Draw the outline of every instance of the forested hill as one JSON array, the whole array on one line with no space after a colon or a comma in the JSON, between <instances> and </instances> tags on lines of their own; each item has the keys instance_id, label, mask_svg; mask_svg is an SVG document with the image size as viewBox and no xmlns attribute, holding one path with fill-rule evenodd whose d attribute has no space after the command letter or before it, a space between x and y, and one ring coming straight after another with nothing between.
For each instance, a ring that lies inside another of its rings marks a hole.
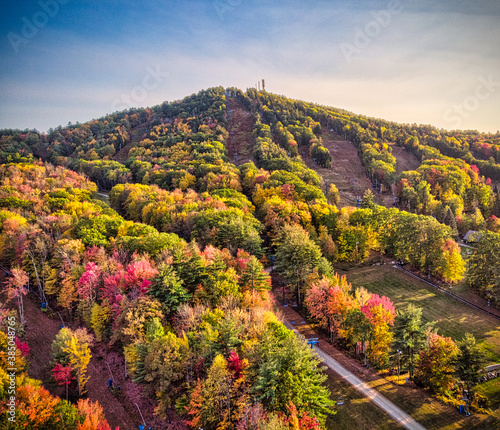
<instances>
[{"instance_id":1,"label":"forested hill","mask_svg":"<svg viewBox=\"0 0 500 430\"><path fill-rule=\"evenodd\" d=\"M67 167L85 174L103 190L110 190L115 184L131 182L156 185L165 189L194 189L199 192L221 187L242 190L239 172L236 166L244 159L252 159L258 167L268 171L281 170L305 176L305 184L319 185L323 181L309 170L301 158L305 155L310 156L318 167L336 166L341 160L332 160L330 152L322 143L322 133L326 131L353 143L367 176L377 190L383 189L386 196L396 195L398 207L420 214L434 215L440 222L453 216L457 219L459 231L477 230L485 226L495 231L500 227L494 217L500 216L498 196L500 177L500 136L469 131L445 131L430 126L404 125L354 114L341 110L295 100L252 89L244 93L238 89L217 87L201 91L184 99L145 109L133 109L112 114L100 119L50 130L47 134L34 131L0 130L0 161L4 163L38 159ZM253 138L240 140L236 153L232 148L232 136L239 129L229 131L227 99L235 101L254 118ZM413 153L420 165L415 170L403 171L398 165L397 154Z\"/></svg>"},{"instance_id":2,"label":"forested hill","mask_svg":"<svg viewBox=\"0 0 500 430\"><path fill-rule=\"evenodd\" d=\"M408 264L414 270L444 284L463 282L463 286L497 306L500 301L500 191L500 136L466 132L447 132L430 127L402 125L258 91L219 87L205 90L176 102L120 112L87 123L59 127L48 132L6 130L0 131L0 266L6 269L5 298L10 308L0 304L0 343L7 346L10 316L16 320L20 419L24 424L37 416L39 428L87 429L91 422L105 422L102 410L92 403L77 400L87 391L105 403L107 397L88 384L87 367L95 350L111 351L119 357L113 374L123 375L126 363L127 384L117 396L128 411L133 411L142 391L149 400L143 404L147 420L159 428L174 422L178 428L335 428L335 411L324 373L309 346L284 326L275 314L271 286L279 287L284 300L301 308L344 347L359 355L361 350L374 369L387 369L397 348L403 349L402 363L419 385L455 401L462 393L452 389L453 375L472 385L479 381L479 372L463 374L457 340L434 334L424 343L426 327L414 306L398 314L390 299L354 286L334 272L335 263L359 265L374 251ZM60 387L50 393L26 372L29 347L21 338L26 325L23 306L30 285L30 297L48 313L68 323L54 338L45 339L53 359L38 377L68 386L70 402L63 401ZM8 386L6 354L0 355L0 427L9 412L4 399ZM469 230L479 231L467 265L456 238ZM365 187L358 204L343 204L351 178L345 165L355 166L358 182L353 181L353 193ZM421 343L407 348L407 315L420 331ZM444 347L443 360L416 360ZM497 352L485 346L483 353L489 363L498 360ZM438 380L430 377L438 371L447 376ZM98 190L107 194L105 201L98 199ZM274 264L273 276L263 269ZM425 363L447 366L437 370Z\"/></svg>"}]
</instances>

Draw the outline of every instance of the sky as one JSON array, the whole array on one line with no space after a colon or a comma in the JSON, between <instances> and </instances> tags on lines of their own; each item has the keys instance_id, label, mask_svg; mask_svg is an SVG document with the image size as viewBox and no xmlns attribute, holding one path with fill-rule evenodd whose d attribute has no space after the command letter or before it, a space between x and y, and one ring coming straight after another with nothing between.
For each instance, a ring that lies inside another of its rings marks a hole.
<instances>
[{"instance_id":1,"label":"sky","mask_svg":"<svg viewBox=\"0 0 500 430\"><path fill-rule=\"evenodd\" d=\"M36 129L43 131L73 122L85 122L125 108L150 106L179 99L212 86L234 86L244 90L265 79L267 91L289 97L344 109L355 113L403 123L429 124L446 129L473 129L485 132L495 132L500 129L500 2L493 0L320 0L313 1L193 0L134 1L130 0L26 0L19 2L2 0L0 18L0 128Z\"/></svg>"}]
</instances>

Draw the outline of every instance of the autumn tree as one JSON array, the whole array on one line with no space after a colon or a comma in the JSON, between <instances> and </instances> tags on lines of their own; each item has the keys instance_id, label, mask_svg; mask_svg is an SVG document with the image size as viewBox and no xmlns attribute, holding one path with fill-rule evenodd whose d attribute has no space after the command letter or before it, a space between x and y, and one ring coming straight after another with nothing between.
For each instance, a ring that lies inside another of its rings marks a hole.
<instances>
[{"instance_id":1,"label":"autumn tree","mask_svg":"<svg viewBox=\"0 0 500 430\"><path fill-rule=\"evenodd\" d=\"M318 239L319 243L322 253L327 260L333 263L337 260L338 256L338 250L336 245L332 237L328 232L327 226L320 225L318 231Z\"/></svg>"},{"instance_id":2,"label":"autumn tree","mask_svg":"<svg viewBox=\"0 0 500 430\"><path fill-rule=\"evenodd\" d=\"M329 278L325 276L320 280L312 284L311 288L307 291L305 302L309 314L319 322L320 326L328 331L332 340L334 335L336 334L350 309L357 307L354 297L351 295L352 291L352 285L346 281L346 277L335 274Z\"/></svg>"},{"instance_id":3,"label":"autumn tree","mask_svg":"<svg viewBox=\"0 0 500 430\"><path fill-rule=\"evenodd\" d=\"M443 394L452 387L454 369L453 365L458 352L458 348L451 338L442 336L435 333L430 333L428 341L428 349L420 350L418 363L415 370L414 379L417 383L435 393Z\"/></svg>"},{"instance_id":4,"label":"autumn tree","mask_svg":"<svg viewBox=\"0 0 500 430\"><path fill-rule=\"evenodd\" d=\"M156 409L156 413L163 418L167 418L169 409L182 391L181 383L186 377L187 371L186 367L189 356L189 346L187 337L185 335L179 338L170 332L162 333L162 330L153 335L153 331L148 329L148 342L144 348L144 359L141 366L138 366L134 381L139 382L147 383L150 390L155 393L158 401L158 405ZM152 320L159 322L157 318Z\"/></svg>"},{"instance_id":5,"label":"autumn tree","mask_svg":"<svg viewBox=\"0 0 500 430\"><path fill-rule=\"evenodd\" d=\"M27 293L28 283L29 281L27 273L22 270L17 268L13 268L9 277L6 282L7 294L9 300L16 299L17 303L20 321L20 325L24 326L25 320L23 298Z\"/></svg>"},{"instance_id":6,"label":"autumn tree","mask_svg":"<svg viewBox=\"0 0 500 430\"><path fill-rule=\"evenodd\" d=\"M304 302L308 312L318 323L320 327L332 333L333 327L332 315L328 308L328 301L330 290L332 287L330 283L327 279L323 278L322 280L312 284L311 288L306 293L305 301Z\"/></svg>"},{"instance_id":7,"label":"autumn tree","mask_svg":"<svg viewBox=\"0 0 500 430\"><path fill-rule=\"evenodd\" d=\"M358 307L349 309L345 318L341 325L341 334L348 342L352 346L356 346L356 353L358 354L361 349L364 354L364 358L365 366L367 363L367 346L372 330L372 326L366 315Z\"/></svg>"},{"instance_id":8,"label":"autumn tree","mask_svg":"<svg viewBox=\"0 0 500 430\"><path fill-rule=\"evenodd\" d=\"M77 290L78 282L82 274L81 260L85 251L85 246L80 240L60 239L54 246L54 250L52 258L46 268L45 273L46 294L57 297L57 304L66 310L71 318L73 314L73 305L78 299L78 292Z\"/></svg>"},{"instance_id":9,"label":"autumn tree","mask_svg":"<svg viewBox=\"0 0 500 430\"><path fill-rule=\"evenodd\" d=\"M141 296L135 300L125 303L121 312L115 321L115 325L119 328L113 332L111 342L121 341L123 345L128 345L139 342L144 343L148 324L152 319L156 317L163 321L163 317L162 305L158 300L145 296Z\"/></svg>"},{"instance_id":10,"label":"autumn tree","mask_svg":"<svg viewBox=\"0 0 500 430\"><path fill-rule=\"evenodd\" d=\"M90 361L91 357L90 349L86 343L80 341L76 335L72 335L67 345L63 350L68 355L70 364L76 375L76 379L78 384L79 397L86 391L85 386L89 379L87 375L87 367Z\"/></svg>"},{"instance_id":11,"label":"autumn tree","mask_svg":"<svg viewBox=\"0 0 500 430\"><path fill-rule=\"evenodd\" d=\"M395 314L395 309L390 299L385 296L381 297L375 294L372 294L365 305L361 309L372 325L372 331L370 337L368 352L369 359L376 365L380 367L384 366L388 360L388 354L393 335L389 328L394 324Z\"/></svg>"},{"instance_id":12,"label":"autumn tree","mask_svg":"<svg viewBox=\"0 0 500 430\"><path fill-rule=\"evenodd\" d=\"M35 225L33 225L28 230L26 234L26 240L23 247L24 267L33 277L36 281L36 284L38 288L38 296L42 302L48 303L45 291L45 280L43 273L48 261L50 249L53 247L53 239Z\"/></svg>"},{"instance_id":13,"label":"autumn tree","mask_svg":"<svg viewBox=\"0 0 500 430\"><path fill-rule=\"evenodd\" d=\"M64 366L70 365L72 370L75 374L78 385L80 397L85 391L85 385L89 378L87 376L87 367L91 359L91 355L89 346L92 344L93 338L85 329L78 329L74 331L68 328L64 327L58 333L51 346L52 355L55 363Z\"/></svg>"},{"instance_id":14,"label":"autumn tree","mask_svg":"<svg viewBox=\"0 0 500 430\"><path fill-rule=\"evenodd\" d=\"M286 421L288 422L292 429L297 430L321 430L321 424L317 417L313 416L309 416L309 412L300 413L292 402L290 401L287 407L288 409L288 417L286 417Z\"/></svg>"},{"instance_id":15,"label":"autumn tree","mask_svg":"<svg viewBox=\"0 0 500 430\"><path fill-rule=\"evenodd\" d=\"M83 319L88 322L90 320L92 308L97 298L98 293L102 280L102 271L100 267L93 262L88 262L85 267L85 271L78 282L78 295L81 300L79 304L79 309L81 310Z\"/></svg>"},{"instance_id":16,"label":"autumn tree","mask_svg":"<svg viewBox=\"0 0 500 430\"><path fill-rule=\"evenodd\" d=\"M444 279L451 283L462 280L466 271L465 266L465 262L462 257L459 245L453 240L447 239L441 248L442 250L441 258L435 262L435 267L436 269Z\"/></svg>"},{"instance_id":17,"label":"autumn tree","mask_svg":"<svg viewBox=\"0 0 500 430\"><path fill-rule=\"evenodd\" d=\"M66 389L66 400L68 400L68 387L71 383L74 378L72 375L72 369L71 365L63 366L61 364L57 363L52 370L52 374L55 381L60 385L64 385Z\"/></svg>"},{"instance_id":18,"label":"autumn tree","mask_svg":"<svg viewBox=\"0 0 500 430\"><path fill-rule=\"evenodd\" d=\"M227 361L220 355L215 357L212 365L208 371L206 380L202 383L201 397L203 406L200 411L194 415L194 419L200 417L200 424L209 429L213 428L226 429L231 427L231 413L230 409L231 401L230 397L231 393L230 373L227 368Z\"/></svg>"},{"instance_id":19,"label":"autumn tree","mask_svg":"<svg viewBox=\"0 0 500 430\"><path fill-rule=\"evenodd\" d=\"M98 402L94 402L89 399L80 399L77 404L78 413L83 417L83 421L78 424L76 430L112 430L107 421L106 420L103 409ZM118 428L114 429L118 430Z\"/></svg>"},{"instance_id":20,"label":"autumn tree","mask_svg":"<svg viewBox=\"0 0 500 430\"><path fill-rule=\"evenodd\" d=\"M276 255L276 269L286 283L290 285L295 285L298 305L301 306L302 302L302 289L306 287L309 276L313 271L321 257L321 252L319 248L310 238L308 233L301 227L297 225L285 225L280 231L278 236L274 243L277 248Z\"/></svg>"},{"instance_id":21,"label":"autumn tree","mask_svg":"<svg viewBox=\"0 0 500 430\"><path fill-rule=\"evenodd\" d=\"M109 305L105 299L102 304L94 303L91 312L91 324L98 342L102 341L104 334L108 335L111 317L111 311Z\"/></svg>"},{"instance_id":22,"label":"autumn tree","mask_svg":"<svg viewBox=\"0 0 500 430\"><path fill-rule=\"evenodd\" d=\"M70 340L73 335L77 337L79 343L84 344L91 346L94 340L92 335L88 333L87 329L83 328L74 330L63 326L57 334L51 345L51 353L55 364L59 363L66 366L69 362L69 356L65 350L69 344Z\"/></svg>"},{"instance_id":23,"label":"autumn tree","mask_svg":"<svg viewBox=\"0 0 500 430\"><path fill-rule=\"evenodd\" d=\"M340 202L340 195L338 190L335 184L331 183L329 186L327 194L327 200L329 204L333 205L338 207Z\"/></svg>"},{"instance_id":24,"label":"autumn tree","mask_svg":"<svg viewBox=\"0 0 500 430\"><path fill-rule=\"evenodd\" d=\"M2 428L15 429L27 428L41 430L48 428L57 428L58 417L54 411L59 399L51 395L46 389L42 387L39 381L34 380L17 378L20 383L16 390L16 406L15 425L11 427L7 426ZM0 405L0 411L5 418L4 405Z\"/></svg>"}]
</instances>

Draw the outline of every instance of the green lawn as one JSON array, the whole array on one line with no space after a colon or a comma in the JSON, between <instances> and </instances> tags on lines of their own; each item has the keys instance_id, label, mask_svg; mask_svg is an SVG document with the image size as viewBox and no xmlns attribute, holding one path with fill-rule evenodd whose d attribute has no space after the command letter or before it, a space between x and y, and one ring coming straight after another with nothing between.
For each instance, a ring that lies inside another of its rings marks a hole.
<instances>
[{"instance_id":1,"label":"green lawn","mask_svg":"<svg viewBox=\"0 0 500 430\"><path fill-rule=\"evenodd\" d=\"M498 410L500 406L500 379L496 378L478 385L476 387L477 392L483 395L489 399L493 410L497 409Z\"/></svg>"},{"instance_id":2,"label":"green lawn","mask_svg":"<svg viewBox=\"0 0 500 430\"><path fill-rule=\"evenodd\" d=\"M427 321L436 321L439 334L451 337L455 341L461 340L466 332L472 333L476 338L485 351L487 359L490 364L500 362L500 321L457 301L451 297L445 295L425 283L414 278L398 269L388 265L381 266L355 267L346 272L339 271L346 274L348 281L356 287L363 286L370 292L387 296L391 299L397 309L401 309L412 303L417 306L423 308L423 318Z\"/></svg>"},{"instance_id":3,"label":"green lawn","mask_svg":"<svg viewBox=\"0 0 500 430\"><path fill-rule=\"evenodd\" d=\"M462 258L466 261L468 260L469 254L473 250L469 247L464 245L459 244L460 249Z\"/></svg>"}]
</instances>

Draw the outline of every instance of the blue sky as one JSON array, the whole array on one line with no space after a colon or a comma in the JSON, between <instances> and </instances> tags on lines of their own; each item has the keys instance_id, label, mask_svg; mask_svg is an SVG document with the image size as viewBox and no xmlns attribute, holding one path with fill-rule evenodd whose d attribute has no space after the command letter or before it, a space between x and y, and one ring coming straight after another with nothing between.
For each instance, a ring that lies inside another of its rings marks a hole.
<instances>
[{"instance_id":1,"label":"blue sky","mask_svg":"<svg viewBox=\"0 0 500 430\"><path fill-rule=\"evenodd\" d=\"M496 0L462 0L308 1L196 0L130 1L26 0L22 2L2 2L0 20L0 127L47 129L72 122L84 122L127 107L148 106L179 99L210 86L236 86L244 90L264 77L267 91L399 122L429 124L448 129L473 129L496 132L500 127L500 25L500 3Z\"/></svg>"}]
</instances>

